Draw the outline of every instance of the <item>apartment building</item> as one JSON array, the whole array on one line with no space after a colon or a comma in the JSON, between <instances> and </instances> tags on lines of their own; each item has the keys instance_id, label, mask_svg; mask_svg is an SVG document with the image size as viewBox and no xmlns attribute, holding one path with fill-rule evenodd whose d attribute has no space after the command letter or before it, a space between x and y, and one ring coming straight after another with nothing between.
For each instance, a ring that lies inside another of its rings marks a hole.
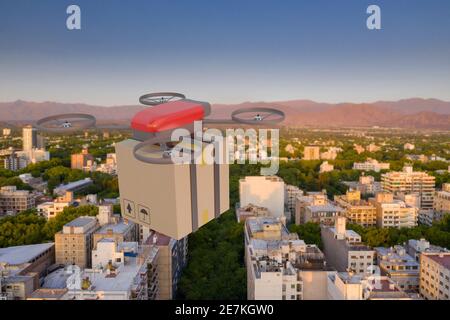
<instances>
[{"instance_id":1,"label":"apartment building","mask_svg":"<svg viewBox=\"0 0 450 320\"><path fill-rule=\"evenodd\" d=\"M169 300L176 299L178 288L178 284L180 280L183 269L186 267L188 255L188 238L186 237L180 240L176 240L160 233L151 230L145 242L147 245L151 245L157 247L159 251L157 260L158 268L158 279L159 293L158 300Z\"/></svg>"},{"instance_id":2,"label":"apartment building","mask_svg":"<svg viewBox=\"0 0 450 320\"><path fill-rule=\"evenodd\" d=\"M419 193L420 197L421 209L433 209L433 201L435 189L435 177L423 172L414 172L412 166L406 165L401 172L389 172L382 175L381 178L382 188L384 192L395 193L395 194L402 193L406 194Z\"/></svg>"},{"instance_id":3,"label":"apartment building","mask_svg":"<svg viewBox=\"0 0 450 320\"><path fill-rule=\"evenodd\" d=\"M64 210L64 209L72 204L74 200L73 197L73 192L68 191L62 196L58 197L53 201L45 202L40 204L36 207L38 213L46 218L47 220L55 217Z\"/></svg>"},{"instance_id":4,"label":"apartment building","mask_svg":"<svg viewBox=\"0 0 450 320\"><path fill-rule=\"evenodd\" d=\"M286 184L285 187L285 205L287 217L288 220L291 221L295 220L295 212L296 200L298 196L302 196L304 194L303 190L295 186Z\"/></svg>"},{"instance_id":5,"label":"apartment building","mask_svg":"<svg viewBox=\"0 0 450 320\"><path fill-rule=\"evenodd\" d=\"M18 156L16 152L13 151L10 155L5 156L4 161L4 167L6 170L17 171L22 169L26 167L28 163L24 158Z\"/></svg>"},{"instance_id":6,"label":"apartment building","mask_svg":"<svg viewBox=\"0 0 450 320\"><path fill-rule=\"evenodd\" d=\"M106 238L99 241L97 248L92 253L92 259L95 265L101 267L90 269L86 269L78 273L74 273L67 281L67 292L64 299L77 300L154 300L158 298L159 293L157 259L158 255L158 248L153 246L139 246L137 242L126 242L118 243L113 239Z\"/></svg>"},{"instance_id":7,"label":"apartment building","mask_svg":"<svg viewBox=\"0 0 450 320\"><path fill-rule=\"evenodd\" d=\"M423 253L432 253L449 252L449 250L445 248L433 245L430 244L430 242L423 238L419 239L420 240L412 239L408 240L408 241L405 245L406 252L418 262L420 261L420 255Z\"/></svg>"},{"instance_id":8,"label":"apartment building","mask_svg":"<svg viewBox=\"0 0 450 320\"><path fill-rule=\"evenodd\" d=\"M31 192L23 190L17 190L16 186L5 186L0 188L0 216L5 215L14 215L22 211L30 209L35 207L35 196Z\"/></svg>"},{"instance_id":9,"label":"apartment building","mask_svg":"<svg viewBox=\"0 0 450 320\"><path fill-rule=\"evenodd\" d=\"M353 165L353 170L370 171L379 172L382 170L389 170L391 164L387 163L383 163L379 162L375 159L368 158L365 162L360 163L356 162Z\"/></svg>"},{"instance_id":10,"label":"apartment building","mask_svg":"<svg viewBox=\"0 0 450 320\"><path fill-rule=\"evenodd\" d=\"M359 181L345 181L342 183L346 185L351 189L356 190L361 192L361 194L366 195L373 195L379 192L381 192L381 183L375 180L373 176L367 176L363 174L359 177Z\"/></svg>"},{"instance_id":11,"label":"apartment building","mask_svg":"<svg viewBox=\"0 0 450 320\"><path fill-rule=\"evenodd\" d=\"M322 242L327 264L340 272L351 271L357 274L371 274L373 271L373 267L375 260L375 251L362 243L361 236L353 230L346 230L346 217L338 217L334 227L328 226L322 226L321 231Z\"/></svg>"},{"instance_id":12,"label":"apartment building","mask_svg":"<svg viewBox=\"0 0 450 320\"><path fill-rule=\"evenodd\" d=\"M314 300L327 299L327 277L331 270L327 269L323 254L316 245L307 245L304 241L299 239L297 234L289 233L284 224L277 219L271 218L248 218L245 224L245 242L246 246L245 257L247 272L247 299L252 300L270 299L277 300Z\"/></svg>"},{"instance_id":13,"label":"apartment building","mask_svg":"<svg viewBox=\"0 0 450 320\"><path fill-rule=\"evenodd\" d=\"M320 147L318 146L305 146L304 149L303 156L303 160L320 160Z\"/></svg>"},{"instance_id":14,"label":"apartment building","mask_svg":"<svg viewBox=\"0 0 450 320\"><path fill-rule=\"evenodd\" d=\"M425 252L420 255L420 263L421 267L420 272L420 295L427 300L450 300L450 252L433 253Z\"/></svg>"},{"instance_id":15,"label":"apartment building","mask_svg":"<svg viewBox=\"0 0 450 320\"><path fill-rule=\"evenodd\" d=\"M94 247L94 233L99 227L98 221L95 217L87 216L83 216L75 219L63 226L63 230L55 234L55 247L56 263L67 265L74 264L81 268L86 268L91 267L91 252Z\"/></svg>"},{"instance_id":16,"label":"apartment building","mask_svg":"<svg viewBox=\"0 0 450 320\"><path fill-rule=\"evenodd\" d=\"M4 248L0 248L0 300L4 299L13 300L20 300L28 298L35 289L39 287L39 280L46 272L48 267L55 262L55 247L53 243L45 243L32 245L16 246Z\"/></svg>"},{"instance_id":17,"label":"apartment building","mask_svg":"<svg viewBox=\"0 0 450 320\"><path fill-rule=\"evenodd\" d=\"M377 227L382 228L390 227L399 228L409 228L417 226L418 218L418 208L409 206L403 201L395 199L394 198L392 193L378 193L375 198L369 199L369 202L373 204L376 208L377 216Z\"/></svg>"},{"instance_id":18,"label":"apartment building","mask_svg":"<svg viewBox=\"0 0 450 320\"><path fill-rule=\"evenodd\" d=\"M419 292L419 285L420 265L415 259L415 258L409 255L404 247L397 245L390 248L379 247L375 248L377 258L377 262L382 275L386 275L396 283L403 291L410 292Z\"/></svg>"},{"instance_id":19,"label":"apartment building","mask_svg":"<svg viewBox=\"0 0 450 320\"><path fill-rule=\"evenodd\" d=\"M42 161L46 161L50 160L50 153L44 149L36 149L34 148L30 150L16 151L16 155L20 158L24 160L26 164L27 165L31 163L37 163Z\"/></svg>"},{"instance_id":20,"label":"apartment building","mask_svg":"<svg viewBox=\"0 0 450 320\"><path fill-rule=\"evenodd\" d=\"M73 169L77 169L81 170L90 171L91 167L93 166L95 162L94 157L90 154L89 153L88 148L83 148L81 153L77 154L72 154L71 157L71 168Z\"/></svg>"},{"instance_id":21,"label":"apartment building","mask_svg":"<svg viewBox=\"0 0 450 320\"><path fill-rule=\"evenodd\" d=\"M450 183L444 183L442 186L442 190L435 193L433 205L433 209L435 214L434 216L434 220L440 220L445 216L449 214L450 214Z\"/></svg>"},{"instance_id":22,"label":"apartment building","mask_svg":"<svg viewBox=\"0 0 450 320\"><path fill-rule=\"evenodd\" d=\"M33 149L38 147L38 138L37 129L33 127L30 125L26 126L22 129L23 136L22 140L23 146L23 150L25 151L29 151Z\"/></svg>"},{"instance_id":23,"label":"apartment building","mask_svg":"<svg viewBox=\"0 0 450 320\"><path fill-rule=\"evenodd\" d=\"M303 196L298 196L296 201L296 205L295 224L303 224L308 222L312 222L317 223L328 225L333 225L335 221L338 216L344 216L345 210L335 205L330 201L328 199L325 191L321 192L310 192Z\"/></svg>"},{"instance_id":24,"label":"apartment building","mask_svg":"<svg viewBox=\"0 0 450 320\"><path fill-rule=\"evenodd\" d=\"M330 274L328 277L328 299L331 300L412 300L412 298L406 293L392 280L386 276L364 276L350 272L340 272L336 274Z\"/></svg>"},{"instance_id":25,"label":"apartment building","mask_svg":"<svg viewBox=\"0 0 450 320\"><path fill-rule=\"evenodd\" d=\"M241 208L251 204L258 206L267 208L270 214L274 217L280 217L284 216L285 196L285 186L284 182L281 178L274 176L248 176L239 181L240 203Z\"/></svg>"},{"instance_id":26,"label":"apartment building","mask_svg":"<svg viewBox=\"0 0 450 320\"><path fill-rule=\"evenodd\" d=\"M106 162L101 164L100 165L96 167L96 171L106 173L112 175L116 175L117 173L117 161L116 154L114 153L108 153L106 158Z\"/></svg>"},{"instance_id":27,"label":"apartment building","mask_svg":"<svg viewBox=\"0 0 450 320\"><path fill-rule=\"evenodd\" d=\"M377 221L376 208L372 204L367 201L361 199L361 192L357 190L349 190L343 195L334 196L334 200L338 206L342 207L345 211L345 216L348 222L358 224L364 227L372 227L376 226Z\"/></svg>"}]
</instances>

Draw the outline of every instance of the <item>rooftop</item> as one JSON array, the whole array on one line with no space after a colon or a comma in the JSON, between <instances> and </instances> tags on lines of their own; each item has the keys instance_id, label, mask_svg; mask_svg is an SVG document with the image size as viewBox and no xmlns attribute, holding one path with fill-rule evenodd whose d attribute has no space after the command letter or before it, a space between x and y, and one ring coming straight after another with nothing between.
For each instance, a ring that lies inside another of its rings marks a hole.
<instances>
[{"instance_id":1,"label":"rooftop","mask_svg":"<svg viewBox=\"0 0 450 320\"><path fill-rule=\"evenodd\" d=\"M68 190L83 186L83 185L92 183L92 181L90 178L86 178L82 180L80 180L66 184L59 185L55 190L59 190L61 191Z\"/></svg>"},{"instance_id":2,"label":"rooftop","mask_svg":"<svg viewBox=\"0 0 450 320\"><path fill-rule=\"evenodd\" d=\"M390 281L386 278L380 278L382 279L372 280L367 281L373 286L371 290L371 291L376 292L398 292L400 291L397 285Z\"/></svg>"},{"instance_id":3,"label":"rooftop","mask_svg":"<svg viewBox=\"0 0 450 320\"><path fill-rule=\"evenodd\" d=\"M71 273L66 271L65 268L60 268L50 273L45 277L44 282L42 285L42 288L49 289L62 289L66 288L67 284L67 279L70 277Z\"/></svg>"},{"instance_id":4,"label":"rooftop","mask_svg":"<svg viewBox=\"0 0 450 320\"><path fill-rule=\"evenodd\" d=\"M95 217L83 216L81 217L79 217L69 222L64 226L69 227L82 227L87 225L93 222L93 221L97 219Z\"/></svg>"},{"instance_id":5,"label":"rooftop","mask_svg":"<svg viewBox=\"0 0 450 320\"><path fill-rule=\"evenodd\" d=\"M337 274L341 280L345 283L350 284L360 284L364 277L362 275L358 274L351 273L345 272L341 272Z\"/></svg>"},{"instance_id":6,"label":"rooftop","mask_svg":"<svg viewBox=\"0 0 450 320\"><path fill-rule=\"evenodd\" d=\"M146 242L146 244L153 244L153 243L154 239L156 239L156 242L155 244L159 246L165 246L169 245L170 241L173 239L168 236L155 231L149 236ZM156 238L154 237L156 236Z\"/></svg>"},{"instance_id":7,"label":"rooftop","mask_svg":"<svg viewBox=\"0 0 450 320\"><path fill-rule=\"evenodd\" d=\"M360 237L360 235L356 232L354 230L348 229L346 231L346 236L349 237L355 238L356 237Z\"/></svg>"},{"instance_id":8,"label":"rooftop","mask_svg":"<svg viewBox=\"0 0 450 320\"><path fill-rule=\"evenodd\" d=\"M281 235L284 236L290 235L286 227L278 220L273 218L259 217L255 219L248 219L246 220L246 224L250 232L250 237L253 237L253 234L259 232L264 231L264 227L271 226L280 226Z\"/></svg>"},{"instance_id":9,"label":"rooftop","mask_svg":"<svg viewBox=\"0 0 450 320\"><path fill-rule=\"evenodd\" d=\"M43 252L54 246L54 243L44 243L42 244L28 245L3 248L0 249L0 263L7 263L11 265L18 265L29 262L39 255Z\"/></svg>"},{"instance_id":10,"label":"rooftop","mask_svg":"<svg viewBox=\"0 0 450 320\"><path fill-rule=\"evenodd\" d=\"M133 223L126 223L122 220L117 223L113 223L102 226L98 231L95 232L98 234L107 234L110 229L113 233L118 234L122 234L129 230L129 229L133 227Z\"/></svg>"},{"instance_id":11,"label":"rooftop","mask_svg":"<svg viewBox=\"0 0 450 320\"><path fill-rule=\"evenodd\" d=\"M91 291L130 291L140 274L140 271L143 265L142 259L129 256L125 265L121 265L118 269L118 273L114 277L108 276L106 272L100 272L97 270L87 269L82 273L81 278L89 277L91 284ZM154 259L158 251L158 248L152 247L148 255L150 260Z\"/></svg>"},{"instance_id":12,"label":"rooftop","mask_svg":"<svg viewBox=\"0 0 450 320\"><path fill-rule=\"evenodd\" d=\"M308 206L311 212L342 212L345 210L337 206L331 204L327 204L325 205L312 205Z\"/></svg>"},{"instance_id":13,"label":"rooftop","mask_svg":"<svg viewBox=\"0 0 450 320\"><path fill-rule=\"evenodd\" d=\"M430 254L425 253L426 256L437 263L443 266L444 268L449 269L450 269L450 253L446 253Z\"/></svg>"}]
</instances>

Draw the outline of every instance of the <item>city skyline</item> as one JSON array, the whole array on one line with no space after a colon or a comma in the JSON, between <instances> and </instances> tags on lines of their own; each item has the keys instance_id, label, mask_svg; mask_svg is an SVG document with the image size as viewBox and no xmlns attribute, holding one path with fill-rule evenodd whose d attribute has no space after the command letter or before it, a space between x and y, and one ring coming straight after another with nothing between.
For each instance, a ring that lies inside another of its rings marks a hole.
<instances>
[{"instance_id":1,"label":"city skyline","mask_svg":"<svg viewBox=\"0 0 450 320\"><path fill-rule=\"evenodd\" d=\"M167 4L160 2L137 2L130 6L124 6L118 0L107 3L80 0L75 3L81 7L82 30L68 31L66 27L68 1L30 3L26 1L2 1L0 13L0 65L3 76L0 80L2 89L1 101L52 101L101 105L135 105L140 94L151 91L168 90L184 92L215 103L237 103L245 101L271 101L305 99L329 103L392 100L414 97L433 98L450 101L448 87L450 83L449 39L450 25L446 14L450 5L441 1L422 2L418 1L375 1L381 8L382 30L368 30L366 25L368 1L348 1L339 4L328 1L309 3L288 1L280 5L273 1L212 3L201 1L186 3L178 1Z\"/></svg>"}]
</instances>

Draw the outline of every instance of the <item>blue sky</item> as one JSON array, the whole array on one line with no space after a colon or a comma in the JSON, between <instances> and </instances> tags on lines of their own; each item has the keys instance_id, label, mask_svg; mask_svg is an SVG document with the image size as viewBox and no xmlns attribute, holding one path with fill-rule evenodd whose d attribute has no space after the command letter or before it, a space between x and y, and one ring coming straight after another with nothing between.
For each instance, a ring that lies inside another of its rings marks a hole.
<instances>
[{"instance_id":1,"label":"blue sky","mask_svg":"<svg viewBox=\"0 0 450 320\"><path fill-rule=\"evenodd\" d=\"M163 1L39 0L0 0L0 101L10 101L18 99L38 101L80 102L103 105L136 104L139 95L148 92L166 90L182 92L193 98L216 102L268 101L298 99L308 99L325 102L357 102L383 100L394 100L410 97L437 98L450 101L450 0L397 0L393 1L329 0L302 1L298 0L179 0ZM382 15L382 30L372 32L366 28L366 9L369 4L379 4ZM80 5L82 13L82 30L70 31L66 29L66 7L71 4Z\"/></svg>"}]
</instances>

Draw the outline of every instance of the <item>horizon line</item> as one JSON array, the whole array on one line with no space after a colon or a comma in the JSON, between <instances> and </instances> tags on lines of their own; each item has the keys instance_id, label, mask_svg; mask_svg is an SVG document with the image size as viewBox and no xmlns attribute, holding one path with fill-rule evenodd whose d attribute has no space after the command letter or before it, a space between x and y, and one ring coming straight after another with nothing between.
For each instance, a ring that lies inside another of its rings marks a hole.
<instances>
[{"instance_id":1,"label":"horizon line","mask_svg":"<svg viewBox=\"0 0 450 320\"><path fill-rule=\"evenodd\" d=\"M421 97L415 96L413 97L409 97L401 98L397 100L388 100L380 99L375 101L367 102L352 102L348 101L338 102L326 102L318 101L306 98L291 99L285 100L264 101L264 100L253 101L249 100L236 103L216 102L210 102L211 105L237 105L249 103L266 103L283 103L299 101L333 105L348 104L360 105L369 104L392 102L398 102L410 100L431 100L438 101L446 103L450 103L450 101L432 97ZM52 100L43 100L39 101L31 100L18 99L11 101L0 101L0 104L8 104L21 102L30 103L42 104L46 103L65 104L83 105L95 107L110 108L116 107L137 106L145 106L138 102L135 104L127 104L107 105L93 104L86 102L64 102Z\"/></svg>"}]
</instances>

